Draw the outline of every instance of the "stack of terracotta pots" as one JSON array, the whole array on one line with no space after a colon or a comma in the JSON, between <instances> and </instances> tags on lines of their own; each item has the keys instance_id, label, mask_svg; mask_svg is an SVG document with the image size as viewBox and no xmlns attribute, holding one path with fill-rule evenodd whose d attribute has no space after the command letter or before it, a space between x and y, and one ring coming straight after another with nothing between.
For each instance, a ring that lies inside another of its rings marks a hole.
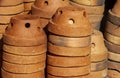
<instances>
[{"instance_id":1,"label":"stack of terracotta pots","mask_svg":"<svg viewBox=\"0 0 120 78\"><path fill-rule=\"evenodd\" d=\"M49 20L52 18L56 11L59 7L63 7L69 5L69 0L36 0L34 4L33 6L32 4L32 15L36 15L44 19L45 19L44 22L45 22L46 19L46 26L47 25Z\"/></svg>"},{"instance_id":2,"label":"stack of terracotta pots","mask_svg":"<svg viewBox=\"0 0 120 78\"><path fill-rule=\"evenodd\" d=\"M40 26L40 18L36 16L26 15L20 15L13 17L11 20L11 24L7 27L4 35L3 40L5 44L3 46L3 51L4 49L3 55L2 72L2 78L44 78L44 72L46 56L46 45L47 39L44 31L43 30L42 26Z\"/></svg>"},{"instance_id":3,"label":"stack of terracotta pots","mask_svg":"<svg viewBox=\"0 0 120 78\"><path fill-rule=\"evenodd\" d=\"M117 0L117 1L113 8L109 10L108 17L108 19L106 23L105 36L106 41L106 45L108 48L110 52L109 53L109 60L108 65L109 69L108 72L108 76L111 78L120 78L120 27L119 29L120 23L120 13L119 9L120 10L119 6L120 4L120 0Z\"/></svg>"},{"instance_id":4,"label":"stack of terracotta pots","mask_svg":"<svg viewBox=\"0 0 120 78\"><path fill-rule=\"evenodd\" d=\"M105 47L103 35L100 31L96 30L94 30L94 33L92 35L92 39L91 44L92 42L91 53L91 63L92 61L91 66L91 78L97 78L95 77L100 78L106 78L107 76L107 59L108 51L106 47Z\"/></svg>"},{"instance_id":5,"label":"stack of terracotta pots","mask_svg":"<svg viewBox=\"0 0 120 78\"><path fill-rule=\"evenodd\" d=\"M88 20L87 21L85 9L81 8L79 8L70 6L68 7L62 7L58 9L55 15L48 25L48 30L50 33L48 36L49 41L48 44L48 53L47 58L48 56L47 63L47 78L62 78L66 77L71 78L89 78L90 76L90 61L91 43L91 36L93 29L91 25Z\"/></svg>"},{"instance_id":6,"label":"stack of terracotta pots","mask_svg":"<svg viewBox=\"0 0 120 78\"><path fill-rule=\"evenodd\" d=\"M79 7L84 7L86 9L88 16L88 17L94 28L99 29L100 29L100 26L103 15L104 9L104 1L106 0L72 0L70 1L71 5Z\"/></svg>"},{"instance_id":7,"label":"stack of terracotta pots","mask_svg":"<svg viewBox=\"0 0 120 78\"><path fill-rule=\"evenodd\" d=\"M24 11L26 14L30 13L31 9L31 6L34 4L35 0L24 0Z\"/></svg>"}]
</instances>

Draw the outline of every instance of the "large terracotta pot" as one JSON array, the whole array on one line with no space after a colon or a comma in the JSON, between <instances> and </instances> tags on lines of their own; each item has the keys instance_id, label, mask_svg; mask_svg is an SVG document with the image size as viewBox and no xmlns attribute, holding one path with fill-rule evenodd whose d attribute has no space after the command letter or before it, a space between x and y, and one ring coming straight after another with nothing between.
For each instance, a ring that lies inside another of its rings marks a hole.
<instances>
[{"instance_id":1,"label":"large terracotta pot","mask_svg":"<svg viewBox=\"0 0 120 78\"><path fill-rule=\"evenodd\" d=\"M113 8L112 7L112 12L119 16L120 16L120 10L119 6L120 4L120 0L116 0L116 2Z\"/></svg>"}]
</instances>

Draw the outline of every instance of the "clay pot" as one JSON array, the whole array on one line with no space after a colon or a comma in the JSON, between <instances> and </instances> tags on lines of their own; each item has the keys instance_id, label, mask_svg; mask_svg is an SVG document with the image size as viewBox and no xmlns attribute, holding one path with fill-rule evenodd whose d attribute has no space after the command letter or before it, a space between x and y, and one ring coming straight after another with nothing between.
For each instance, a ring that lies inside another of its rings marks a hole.
<instances>
[{"instance_id":1,"label":"clay pot","mask_svg":"<svg viewBox=\"0 0 120 78\"><path fill-rule=\"evenodd\" d=\"M27 47L20 47L12 46L4 44L3 46L3 50L6 52L17 55L24 55L29 56L29 55L31 56L34 55L32 56L42 54L46 52L47 50L47 45L45 44L37 46Z\"/></svg>"},{"instance_id":2,"label":"clay pot","mask_svg":"<svg viewBox=\"0 0 120 78\"><path fill-rule=\"evenodd\" d=\"M64 47L55 45L49 42L48 45L48 51L53 54L63 56L86 56L90 54L91 50L91 45L90 45L86 47L80 47L82 48L76 47Z\"/></svg>"},{"instance_id":3,"label":"clay pot","mask_svg":"<svg viewBox=\"0 0 120 78\"><path fill-rule=\"evenodd\" d=\"M33 64L42 62L46 60L46 53L41 54L39 55L29 56L25 56L21 55L23 56L19 55L16 55L5 52L3 52L3 60L7 61L11 63L22 64Z\"/></svg>"},{"instance_id":4,"label":"clay pot","mask_svg":"<svg viewBox=\"0 0 120 78\"><path fill-rule=\"evenodd\" d=\"M48 73L55 76L76 76L85 75L90 73L90 66L88 65L89 66L79 67L65 68L59 67L55 67L48 65L47 66L47 73Z\"/></svg>"},{"instance_id":5,"label":"clay pot","mask_svg":"<svg viewBox=\"0 0 120 78\"><path fill-rule=\"evenodd\" d=\"M26 65L19 64L15 64L4 61L2 63L2 68L7 71L10 72L14 73L27 74L34 73L39 71L44 70L45 66L45 62L42 62L34 64L24 64Z\"/></svg>"},{"instance_id":6,"label":"clay pot","mask_svg":"<svg viewBox=\"0 0 120 78\"><path fill-rule=\"evenodd\" d=\"M108 70L108 77L111 78L119 78L120 77L120 73L118 71L114 70Z\"/></svg>"},{"instance_id":7,"label":"clay pot","mask_svg":"<svg viewBox=\"0 0 120 78\"><path fill-rule=\"evenodd\" d=\"M109 54L108 58L111 60L118 62L120 62L120 55L118 54L113 52L109 52Z\"/></svg>"},{"instance_id":8,"label":"clay pot","mask_svg":"<svg viewBox=\"0 0 120 78\"><path fill-rule=\"evenodd\" d=\"M85 47L90 45L91 43L91 37L90 36L84 37L75 38L71 37L66 37L54 35L50 34L48 37L49 41L54 44L59 46L70 47Z\"/></svg>"},{"instance_id":9,"label":"clay pot","mask_svg":"<svg viewBox=\"0 0 120 78\"><path fill-rule=\"evenodd\" d=\"M53 0L55 1L51 0L46 0L48 1L44 0L36 0L33 6L32 7L32 14L35 15L40 15L38 16L46 18L50 18L55 14L56 10L60 7L63 7L69 5L69 0ZM44 16L43 17L43 15L44 15Z\"/></svg>"},{"instance_id":10,"label":"clay pot","mask_svg":"<svg viewBox=\"0 0 120 78\"><path fill-rule=\"evenodd\" d=\"M58 9L52 21L50 21L50 23L48 25L48 30L53 33L59 35L74 37L87 36L92 34L93 28L90 23L87 19L85 9L81 8L73 7L74 6L71 6L67 7L62 7Z\"/></svg>"},{"instance_id":11,"label":"clay pot","mask_svg":"<svg viewBox=\"0 0 120 78\"><path fill-rule=\"evenodd\" d=\"M75 77L65 77L61 76L63 77L59 76L55 76L48 74L47 73L47 78L90 78L90 75L89 74L87 75Z\"/></svg>"},{"instance_id":12,"label":"clay pot","mask_svg":"<svg viewBox=\"0 0 120 78\"><path fill-rule=\"evenodd\" d=\"M32 2L36 0L34 0L23 0L23 2Z\"/></svg>"},{"instance_id":13,"label":"clay pot","mask_svg":"<svg viewBox=\"0 0 120 78\"><path fill-rule=\"evenodd\" d=\"M2 7L1 5L0 10L0 15L9 15L16 14L20 13L24 11L24 4L23 3L15 6L9 6L5 7L4 6Z\"/></svg>"},{"instance_id":14,"label":"clay pot","mask_svg":"<svg viewBox=\"0 0 120 78\"><path fill-rule=\"evenodd\" d=\"M0 0L0 6L9 6L18 5L23 3L23 0Z\"/></svg>"},{"instance_id":15,"label":"clay pot","mask_svg":"<svg viewBox=\"0 0 120 78\"><path fill-rule=\"evenodd\" d=\"M113 8L112 7L112 12L119 16L120 16L120 10L119 12L120 9L118 8L120 4L120 0L116 0L116 2Z\"/></svg>"},{"instance_id":16,"label":"clay pot","mask_svg":"<svg viewBox=\"0 0 120 78\"><path fill-rule=\"evenodd\" d=\"M120 71L120 63L119 62L109 61L108 62L108 68L114 70Z\"/></svg>"},{"instance_id":17,"label":"clay pot","mask_svg":"<svg viewBox=\"0 0 120 78\"><path fill-rule=\"evenodd\" d=\"M12 73L8 72L3 69L2 70L2 78L45 78L44 75L44 70L42 70L38 72L27 74L20 74Z\"/></svg>"},{"instance_id":18,"label":"clay pot","mask_svg":"<svg viewBox=\"0 0 120 78\"><path fill-rule=\"evenodd\" d=\"M106 0L71 0L79 4L88 5L93 5L91 6L96 5L103 5L105 1Z\"/></svg>"},{"instance_id":19,"label":"clay pot","mask_svg":"<svg viewBox=\"0 0 120 78\"><path fill-rule=\"evenodd\" d=\"M85 66L90 64L91 63L90 60L90 55L83 57L69 57L61 56L57 56L50 54L48 54L47 57L48 58L47 63L49 65L61 67L72 67Z\"/></svg>"},{"instance_id":20,"label":"clay pot","mask_svg":"<svg viewBox=\"0 0 120 78\"><path fill-rule=\"evenodd\" d=\"M11 23L7 28L5 33L4 34L4 42L7 44L18 46L33 46L43 44L45 44L47 40L46 35L42 28L44 27L40 26L40 18L36 16L28 15L18 15L16 16L11 19Z\"/></svg>"},{"instance_id":21,"label":"clay pot","mask_svg":"<svg viewBox=\"0 0 120 78\"><path fill-rule=\"evenodd\" d=\"M91 72L91 78L97 78L95 77L100 78L106 78L107 76L107 69L106 69L99 71L95 72Z\"/></svg>"},{"instance_id":22,"label":"clay pot","mask_svg":"<svg viewBox=\"0 0 120 78\"><path fill-rule=\"evenodd\" d=\"M104 35L105 35L105 39L110 42L112 43L120 46L120 37L116 36L115 36L112 34L105 32Z\"/></svg>"},{"instance_id":23,"label":"clay pot","mask_svg":"<svg viewBox=\"0 0 120 78\"><path fill-rule=\"evenodd\" d=\"M4 33L6 28L8 25L6 24L4 25L0 24L0 34L3 34Z\"/></svg>"},{"instance_id":24,"label":"clay pot","mask_svg":"<svg viewBox=\"0 0 120 78\"><path fill-rule=\"evenodd\" d=\"M95 62L91 63L91 71L94 72L100 71L106 69L107 67L107 60L106 60L99 62Z\"/></svg>"},{"instance_id":25,"label":"clay pot","mask_svg":"<svg viewBox=\"0 0 120 78\"><path fill-rule=\"evenodd\" d=\"M107 51L108 51L106 47L105 48L104 40L103 36L101 32L97 30L94 30L94 34L93 32L91 39L92 37L91 41L92 45L91 50L91 61L94 62L102 61L106 59L107 59Z\"/></svg>"},{"instance_id":26,"label":"clay pot","mask_svg":"<svg viewBox=\"0 0 120 78\"><path fill-rule=\"evenodd\" d=\"M89 14L94 14L96 15L99 14L97 15L101 14L99 15L103 14L104 10L104 5L98 6L91 6L78 4L72 1L70 1L70 4L77 7L81 8L82 7L83 9L84 7L88 15ZM78 0L80 1L82 0ZM100 1L102 0L98 0Z\"/></svg>"}]
</instances>

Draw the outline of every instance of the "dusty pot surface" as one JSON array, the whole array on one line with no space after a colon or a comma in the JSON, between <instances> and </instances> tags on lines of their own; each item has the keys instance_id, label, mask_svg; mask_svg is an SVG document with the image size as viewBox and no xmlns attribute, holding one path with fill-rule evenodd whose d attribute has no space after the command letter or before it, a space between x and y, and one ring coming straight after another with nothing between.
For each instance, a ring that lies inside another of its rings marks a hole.
<instances>
[{"instance_id":1,"label":"dusty pot surface","mask_svg":"<svg viewBox=\"0 0 120 78\"><path fill-rule=\"evenodd\" d=\"M113 8L112 7L112 12L119 16L120 16L120 10L119 6L120 4L120 0L116 0L116 2Z\"/></svg>"},{"instance_id":2,"label":"dusty pot surface","mask_svg":"<svg viewBox=\"0 0 120 78\"><path fill-rule=\"evenodd\" d=\"M120 73L119 72L115 70L110 70L109 68L108 73L108 77L111 78L119 78L120 77Z\"/></svg>"},{"instance_id":3,"label":"dusty pot surface","mask_svg":"<svg viewBox=\"0 0 120 78\"><path fill-rule=\"evenodd\" d=\"M86 14L85 9L81 8L78 8L73 6L70 6L66 7L62 7L58 9L55 15L48 25L48 30L51 32L55 34L67 36L78 37L83 36L87 36L92 34L93 28L87 18Z\"/></svg>"},{"instance_id":4,"label":"dusty pot surface","mask_svg":"<svg viewBox=\"0 0 120 78\"><path fill-rule=\"evenodd\" d=\"M112 52L109 52L109 54L108 58L111 60L118 62L120 62L120 55L116 53ZM117 58L116 59L116 57L117 57Z\"/></svg>"},{"instance_id":5,"label":"dusty pot surface","mask_svg":"<svg viewBox=\"0 0 120 78\"><path fill-rule=\"evenodd\" d=\"M120 71L120 63L119 62L111 61L109 59L108 64L108 68L111 69L115 70Z\"/></svg>"},{"instance_id":6,"label":"dusty pot surface","mask_svg":"<svg viewBox=\"0 0 120 78\"><path fill-rule=\"evenodd\" d=\"M69 5L69 0L36 0L33 6L32 7L32 14L38 15L46 18L50 18L54 15L56 11L59 7L63 7ZM42 16L43 15L45 16Z\"/></svg>"},{"instance_id":7,"label":"dusty pot surface","mask_svg":"<svg viewBox=\"0 0 120 78\"><path fill-rule=\"evenodd\" d=\"M18 46L29 46L38 45L46 43L47 39L46 41L46 35L44 31L43 32L43 27L41 26L40 19L39 17L30 15L18 15L16 16L11 19L11 23L9 25L6 29L5 33L4 34L4 39L3 39L6 44L8 44Z\"/></svg>"}]
</instances>

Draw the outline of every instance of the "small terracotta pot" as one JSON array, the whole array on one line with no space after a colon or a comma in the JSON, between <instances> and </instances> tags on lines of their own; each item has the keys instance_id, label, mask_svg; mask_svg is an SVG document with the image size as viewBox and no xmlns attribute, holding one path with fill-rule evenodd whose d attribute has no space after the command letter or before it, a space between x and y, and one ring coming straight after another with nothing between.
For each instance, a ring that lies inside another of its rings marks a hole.
<instances>
[{"instance_id":1,"label":"small terracotta pot","mask_svg":"<svg viewBox=\"0 0 120 78\"><path fill-rule=\"evenodd\" d=\"M46 53L41 54L39 55L29 56L25 56L21 55L23 56L19 55L16 55L5 52L3 52L3 60L4 60L11 63L22 64L33 64L42 62L46 60Z\"/></svg>"},{"instance_id":2,"label":"small terracotta pot","mask_svg":"<svg viewBox=\"0 0 120 78\"><path fill-rule=\"evenodd\" d=\"M20 64L15 64L3 61L2 64L2 68L7 71L13 73L23 74L27 74L34 73L39 71L44 70L45 66L45 62L42 62L34 64L28 64L24 65Z\"/></svg>"},{"instance_id":3,"label":"small terracotta pot","mask_svg":"<svg viewBox=\"0 0 120 78\"><path fill-rule=\"evenodd\" d=\"M108 63L108 68L114 70L120 71L120 63L112 61L109 60Z\"/></svg>"},{"instance_id":4,"label":"small terracotta pot","mask_svg":"<svg viewBox=\"0 0 120 78\"><path fill-rule=\"evenodd\" d=\"M34 3L34 1L30 1L32 2L25 2L24 5L24 11L30 11L31 9L31 7Z\"/></svg>"},{"instance_id":5,"label":"small terracotta pot","mask_svg":"<svg viewBox=\"0 0 120 78\"><path fill-rule=\"evenodd\" d=\"M24 0L0 0L0 7L3 6L9 6L10 7L11 6L18 5L24 2L22 1Z\"/></svg>"},{"instance_id":6,"label":"small terracotta pot","mask_svg":"<svg viewBox=\"0 0 120 78\"><path fill-rule=\"evenodd\" d=\"M119 36L120 38L120 30L119 26L115 25L108 21L107 20L105 27L105 31L110 33L111 34L116 35L114 36Z\"/></svg>"},{"instance_id":7,"label":"small terracotta pot","mask_svg":"<svg viewBox=\"0 0 120 78\"><path fill-rule=\"evenodd\" d=\"M120 10L119 12L120 9L118 8L120 4L120 1L118 0L116 0L116 2L113 8L112 7L112 12L119 16L120 16Z\"/></svg>"},{"instance_id":8,"label":"small terracotta pot","mask_svg":"<svg viewBox=\"0 0 120 78\"><path fill-rule=\"evenodd\" d=\"M120 73L118 71L114 70L108 70L108 77L111 78L119 78L120 77Z\"/></svg>"},{"instance_id":9,"label":"small terracotta pot","mask_svg":"<svg viewBox=\"0 0 120 78\"><path fill-rule=\"evenodd\" d=\"M36 16L28 15L18 15L16 16L11 19L11 23L7 28L5 33L4 34L4 41L7 45L8 44L16 46L34 46L44 44L48 41L47 40L45 32L43 30L43 26L41 26L40 22L40 18Z\"/></svg>"},{"instance_id":10,"label":"small terracotta pot","mask_svg":"<svg viewBox=\"0 0 120 78\"><path fill-rule=\"evenodd\" d=\"M23 2L34 2L36 0L23 0Z\"/></svg>"},{"instance_id":11,"label":"small terracotta pot","mask_svg":"<svg viewBox=\"0 0 120 78\"><path fill-rule=\"evenodd\" d=\"M95 72L91 72L91 78L97 78L95 77L100 78L106 78L107 76L107 69L106 69L99 71Z\"/></svg>"},{"instance_id":12,"label":"small terracotta pot","mask_svg":"<svg viewBox=\"0 0 120 78\"><path fill-rule=\"evenodd\" d=\"M120 62L120 55L118 54L113 52L109 52L109 54L108 58L111 60L118 62Z\"/></svg>"},{"instance_id":13,"label":"small terracotta pot","mask_svg":"<svg viewBox=\"0 0 120 78\"><path fill-rule=\"evenodd\" d=\"M55 76L48 74L47 73L47 78L90 78L90 75L89 74L87 75L75 77L68 77L70 76L66 77L60 76Z\"/></svg>"},{"instance_id":14,"label":"small terracotta pot","mask_svg":"<svg viewBox=\"0 0 120 78\"><path fill-rule=\"evenodd\" d=\"M87 18L85 10L86 9L74 7L73 6L70 6L66 7L62 7L58 9L53 19L53 21L52 19L48 25L48 30L53 33L59 35L74 37L87 36L91 35L93 31L93 28Z\"/></svg>"},{"instance_id":15,"label":"small terracotta pot","mask_svg":"<svg viewBox=\"0 0 120 78\"><path fill-rule=\"evenodd\" d=\"M47 73L48 73L55 76L76 76L85 75L90 73L90 66L78 67L69 68L55 67L48 65L47 66Z\"/></svg>"},{"instance_id":16,"label":"small terracotta pot","mask_svg":"<svg viewBox=\"0 0 120 78\"><path fill-rule=\"evenodd\" d=\"M88 47L84 47L78 48L80 47L76 48L78 47L74 48L76 47L64 47L55 45L49 42L48 45L48 51L53 54L63 56L86 56L90 54L91 50L91 45L87 46Z\"/></svg>"},{"instance_id":17,"label":"small terracotta pot","mask_svg":"<svg viewBox=\"0 0 120 78\"><path fill-rule=\"evenodd\" d=\"M104 10L104 5L98 6L91 6L78 4L72 1L70 1L70 4L77 7L81 8L81 7L86 9L87 14L94 14L96 15L99 14L97 15L101 14L99 15L103 14Z\"/></svg>"},{"instance_id":18,"label":"small terracotta pot","mask_svg":"<svg viewBox=\"0 0 120 78\"><path fill-rule=\"evenodd\" d=\"M106 47L107 47L109 51L120 54L120 46L114 44L106 40L105 39Z\"/></svg>"},{"instance_id":19,"label":"small terracotta pot","mask_svg":"<svg viewBox=\"0 0 120 78\"><path fill-rule=\"evenodd\" d=\"M50 34L49 36L48 34L48 38L50 42L54 44L59 46L70 47L85 47L90 45L91 43L91 36L83 37L78 37L80 38L76 37L78 38L72 37L66 37L54 35Z\"/></svg>"},{"instance_id":20,"label":"small terracotta pot","mask_svg":"<svg viewBox=\"0 0 120 78\"><path fill-rule=\"evenodd\" d=\"M91 63L91 72L95 72L103 70L107 68L107 60L106 60L99 62L97 62L93 63L95 62Z\"/></svg>"},{"instance_id":21,"label":"small terracotta pot","mask_svg":"<svg viewBox=\"0 0 120 78\"><path fill-rule=\"evenodd\" d=\"M114 35L107 32L105 32L104 35L106 40L112 43L120 46L120 37L116 36L114 36Z\"/></svg>"},{"instance_id":22,"label":"small terracotta pot","mask_svg":"<svg viewBox=\"0 0 120 78\"><path fill-rule=\"evenodd\" d=\"M6 28L8 25L9 24L2 25L1 23L0 26L0 34L3 34L4 33Z\"/></svg>"},{"instance_id":23,"label":"small terracotta pot","mask_svg":"<svg viewBox=\"0 0 120 78\"><path fill-rule=\"evenodd\" d=\"M76 67L89 65L91 63L90 59L90 55L83 57L69 57L61 56L57 56L50 54L48 54L47 57L48 58L47 63L49 65L61 67Z\"/></svg>"},{"instance_id":24,"label":"small terracotta pot","mask_svg":"<svg viewBox=\"0 0 120 78\"><path fill-rule=\"evenodd\" d=\"M2 70L2 78L45 78L44 71L45 70L42 70L38 72L27 74L20 74L12 73L8 72L3 69Z\"/></svg>"},{"instance_id":25,"label":"small terracotta pot","mask_svg":"<svg viewBox=\"0 0 120 78\"><path fill-rule=\"evenodd\" d=\"M6 52L17 55L27 55L25 56L32 55L37 55L45 53L47 50L47 45L45 44L37 46L27 47L18 47L5 44L3 46L3 50Z\"/></svg>"},{"instance_id":26,"label":"small terracotta pot","mask_svg":"<svg viewBox=\"0 0 120 78\"><path fill-rule=\"evenodd\" d=\"M98 6L99 5L103 5L105 1L106 0L71 0L79 4L88 5L93 5L91 6L96 5Z\"/></svg>"},{"instance_id":27,"label":"small terracotta pot","mask_svg":"<svg viewBox=\"0 0 120 78\"><path fill-rule=\"evenodd\" d=\"M0 7L0 15L10 15L19 13L24 12L24 4L23 3L21 4L14 6L9 7L11 6L5 7Z\"/></svg>"},{"instance_id":28,"label":"small terracotta pot","mask_svg":"<svg viewBox=\"0 0 120 78\"><path fill-rule=\"evenodd\" d=\"M108 51L106 47L105 48L104 40L103 36L101 32L97 30L94 30L94 32L92 36L91 43L92 43L91 52L91 61L94 62L102 61L106 59L107 59L107 51Z\"/></svg>"}]
</instances>

